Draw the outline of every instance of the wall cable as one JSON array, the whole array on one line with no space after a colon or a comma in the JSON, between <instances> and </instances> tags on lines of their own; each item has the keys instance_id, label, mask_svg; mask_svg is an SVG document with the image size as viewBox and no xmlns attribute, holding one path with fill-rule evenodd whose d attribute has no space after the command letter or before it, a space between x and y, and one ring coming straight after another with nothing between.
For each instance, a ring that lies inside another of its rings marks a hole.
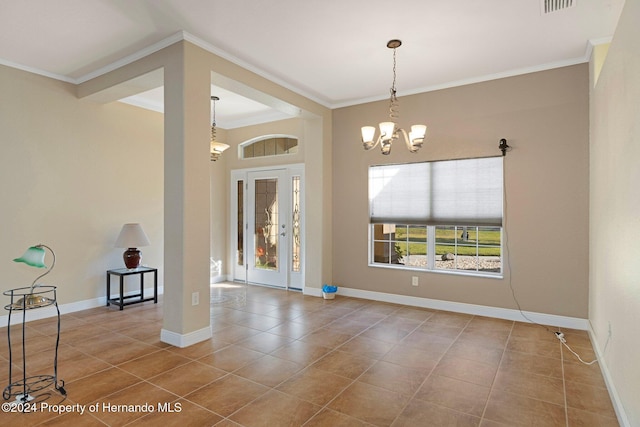
<instances>
[{"instance_id":1,"label":"wall cable","mask_svg":"<svg viewBox=\"0 0 640 427\"><path fill-rule=\"evenodd\" d=\"M503 226L504 246L506 250L506 262L509 273L508 284L511 291L512 297L522 317L531 323L544 328L548 332L553 333L564 346L582 363L586 365L591 365L598 362L597 358L589 362L585 362L567 343L559 326L557 331L552 330L549 326L536 322L527 316L522 309L520 304L516 296L512 281L512 270L510 260L510 254L508 242L507 223L507 217L506 212L508 211L507 198L507 185L505 177L506 175L506 155L505 158L503 162L503 201L505 216L504 214ZM610 335L605 345L605 350L609 342Z\"/></svg>"}]
</instances>

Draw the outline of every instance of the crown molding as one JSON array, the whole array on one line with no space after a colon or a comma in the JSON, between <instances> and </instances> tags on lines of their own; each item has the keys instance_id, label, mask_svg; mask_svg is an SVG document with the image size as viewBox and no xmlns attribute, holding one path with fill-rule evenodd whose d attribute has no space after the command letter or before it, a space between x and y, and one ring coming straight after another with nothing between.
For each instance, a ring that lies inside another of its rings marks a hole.
<instances>
[{"instance_id":1,"label":"crown molding","mask_svg":"<svg viewBox=\"0 0 640 427\"><path fill-rule=\"evenodd\" d=\"M398 97L412 95L439 90L446 89L495 80L543 71L575 65L588 62L590 58L585 54L584 56L575 58L528 67L516 69L465 79L448 82L440 84L417 88L408 91L398 92ZM389 99L389 95L380 95L375 97L371 97L353 100L332 104L331 108L341 108Z\"/></svg>"},{"instance_id":2,"label":"crown molding","mask_svg":"<svg viewBox=\"0 0 640 427\"><path fill-rule=\"evenodd\" d=\"M387 94L371 97L354 99L342 102L330 103L263 70L195 36L185 31L179 31L172 35L121 59L84 75L76 79L66 76L52 73L4 60L0 58L0 64L25 71L73 84L80 84L129 64L156 52L179 41L187 41L205 50L308 99L330 109L347 107L389 99ZM445 89L543 71L589 62L594 46L612 42L612 37L601 38L588 40L584 55L580 57L533 66L516 69L472 78L446 82L441 84L422 87L398 93L398 96L405 96ZM152 105L148 107L158 112Z\"/></svg>"},{"instance_id":3,"label":"crown molding","mask_svg":"<svg viewBox=\"0 0 640 427\"><path fill-rule=\"evenodd\" d=\"M94 78L107 73L145 57L173 44L180 41L186 41L239 66L264 78L311 100L327 108L331 108L330 104L307 92L286 82L279 78L270 74L239 58L185 31L180 31L135 53L127 56L106 66L100 68L77 79L71 82L78 84L83 83Z\"/></svg>"},{"instance_id":4,"label":"crown molding","mask_svg":"<svg viewBox=\"0 0 640 427\"><path fill-rule=\"evenodd\" d=\"M68 83L77 84L76 80L66 76L48 72L35 68L16 63L0 58L0 65L2 65L20 70L50 78Z\"/></svg>"},{"instance_id":5,"label":"crown molding","mask_svg":"<svg viewBox=\"0 0 640 427\"><path fill-rule=\"evenodd\" d=\"M119 102L120 102L145 109L161 113L164 113L164 104L160 104L155 102L151 102L140 96L134 95L124 99L120 99Z\"/></svg>"},{"instance_id":6,"label":"crown molding","mask_svg":"<svg viewBox=\"0 0 640 427\"><path fill-rule=\"evenodd\" d=\"M128 55L119 60L98 69L82 76L76 79L76 84L80 84L107 73L139 60L184 39L183 32L178 32L172 35L130 55Z\"/></svg>"},{"instance_id":7,"label":"crown molding","mask_svg":"<svg viewBox=\"0 0 640 427\"><path fill-rule=\"evenodd\" d=\"M585 57L587 62L590 61L593 53L594 48L597 46L605 44L610 44L612 41L613 37L604 37L602 38L592 39L588 40L587 46L586 48Z\"/></svg>"},{"instance_id":8,"label":"crown molding","mask_svg":"<svg viewBox=\"0 0 640 427\"><path fill-rule=\"evenodd\" d=\"M331 104L326 101L295 86L231 54L187 32L183 32L184 40L189 42L211 53L237 65L255 74L294 92L327 108L331 108Z\"/></svg>"}]
</instances>

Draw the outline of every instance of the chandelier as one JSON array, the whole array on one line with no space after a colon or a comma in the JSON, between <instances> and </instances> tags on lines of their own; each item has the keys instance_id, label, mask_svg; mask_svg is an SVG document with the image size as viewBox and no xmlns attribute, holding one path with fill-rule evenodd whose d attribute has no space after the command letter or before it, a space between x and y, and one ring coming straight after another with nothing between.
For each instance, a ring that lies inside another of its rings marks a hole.
<instances>
[{"instance_id":1,"label":"chandelier","mask_svg":"<svg viewBox=\"0 0 640 427\"><path fill-rule=\"evenodd\" d=\"M374 141L376 129L374 126L365 126L361 128L363 145L365 150L370 150L380 144L383 155L389 155L392 143L402 135L408 149L411 153L415 153L421 147L425 137L427 126L418 124L411 126L411 130L408 134L404 129L398 127L395 121L398 117L398 100L396 94L396 50L403 43L399 40L395 39L387 42L387 47L393 50L393 82L390 91L389 121L379 123L380 134L378 138Z\"/></svg>"},{"instance_id":2,"label":"chandelier","mask_svg":"<svg viewBox=\"0 0 640 427\"><path fill-rule=\"evenodd\" d=\"M219 100L220 98L216 96L210 96L213 104L213 116L211 128L210 153L211 157L211 161L216 161L225 150L229 148L229 145L216 141L216 117L215 102Z\"/></svg>"}]
</instances>

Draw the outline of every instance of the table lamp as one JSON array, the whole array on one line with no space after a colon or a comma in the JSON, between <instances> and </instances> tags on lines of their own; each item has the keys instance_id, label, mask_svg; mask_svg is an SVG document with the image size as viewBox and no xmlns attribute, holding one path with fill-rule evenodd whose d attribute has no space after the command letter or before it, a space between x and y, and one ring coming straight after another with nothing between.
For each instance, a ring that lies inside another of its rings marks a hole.
<instances>
[{"instance_id":1,"label":"table lamp","mask_svg":"<svg viewBox=\"0 0 640 427\"><path fill-rule=\"evenodd\" d=\"M120 248L128 248L123 254L123 257L126 268L131 269L139 268L141 261L141 252L136 248L150 245L149 239L139 223L127 223L129 224L124 224L115 243L115 247Z\"/></svg>"},{"instance_id":2,"label":"table lamp","mask_svg":"<svg viewBox=\"0 0 640 427\"><path fill-rule=\"evenodd\" d=\"M33 282L30 289L29 294L12 305L18 308L34 308L46 305L52 302L50 299L40 295L33 295L34 288L38 286L36 282L43 277L52 271L55 265L55 261L56 259L54 251L49 247L43 244L38 244L38 245L30 247L27 250L22 256L13 260L15 262L21 262L33 267L40 268L48 268L44 263L45 253L45 248L49 250L53 257L52 263L48 270L36 278Z\"/></svg>"}]
</instances>

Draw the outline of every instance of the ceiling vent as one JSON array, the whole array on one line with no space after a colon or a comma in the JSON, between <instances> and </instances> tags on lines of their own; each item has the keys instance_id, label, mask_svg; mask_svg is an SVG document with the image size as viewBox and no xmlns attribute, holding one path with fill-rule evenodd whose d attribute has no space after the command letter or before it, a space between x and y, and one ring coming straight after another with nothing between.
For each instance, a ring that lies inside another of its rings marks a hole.
<instances>
[{"instance_id":1,"label":"ceiling vent","mask_svg":"<svg viewBox=\"0 0 640 427\"><path fill-rule=\"evenodd\" d=\"M541 0L541 10L543 15L561 10L570 8L575 7L577 0Z\"/></svg>"}]
</instances>

